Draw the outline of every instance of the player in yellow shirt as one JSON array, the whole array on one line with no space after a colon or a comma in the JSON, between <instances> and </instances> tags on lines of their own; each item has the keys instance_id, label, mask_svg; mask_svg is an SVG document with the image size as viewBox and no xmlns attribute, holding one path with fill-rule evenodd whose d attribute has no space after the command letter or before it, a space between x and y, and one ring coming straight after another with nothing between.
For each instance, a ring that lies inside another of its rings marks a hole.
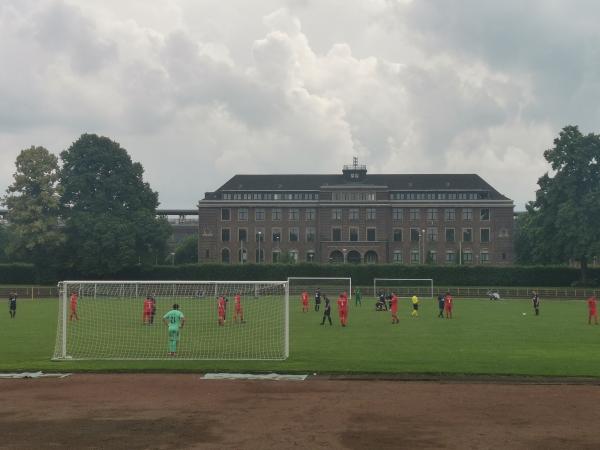
<instances>
[{"instance_id":1,"label":"player in yellow shirt","mask_svg":"<svg viewBox=\"0 0 600 450\"><path fill-rule=\"evenodd\" d=\"M411 299L413 308L413 310L411 314L412 317L418 317L419 300L417 296L415 295L413 295Z\"/></svg>"}]
</instances>

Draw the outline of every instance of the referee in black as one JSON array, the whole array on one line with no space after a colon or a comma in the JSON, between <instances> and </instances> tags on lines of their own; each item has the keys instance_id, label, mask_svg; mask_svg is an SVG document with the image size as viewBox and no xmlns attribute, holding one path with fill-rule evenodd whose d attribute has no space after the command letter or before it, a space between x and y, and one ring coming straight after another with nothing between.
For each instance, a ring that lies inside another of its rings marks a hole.
<instances>
[{"instance_id":1,"label":"referee in black","mask_svg":"<svg viewBox=\"0 0 600 450\"><path fill-rule=\"evenodd\" d=\"M9 295L9 312L11 319L15 318L16 314L17 294L18 293L14 292Z\"/></svg>"},{"instance_id":2,"label":"referee in black","mask_svg":"<svg viewBox=\"0 0 600 450\"><path fill-rule=\"evenodd\" d=\"M325 325L325 321L327 318L331 327L332 324L331 315L331 306L329 298L325 294L324 296L325 303L324 306L324 311L323 318L321 324L321 325Z\"/></svg>"}]
</instances>

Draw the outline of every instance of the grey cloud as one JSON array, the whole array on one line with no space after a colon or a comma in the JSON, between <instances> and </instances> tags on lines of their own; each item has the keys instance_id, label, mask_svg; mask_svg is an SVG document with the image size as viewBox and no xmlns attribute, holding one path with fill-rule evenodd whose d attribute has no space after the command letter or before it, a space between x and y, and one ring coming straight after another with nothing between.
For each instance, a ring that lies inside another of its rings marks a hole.
<instances>
[{"instance_id":1,"label":"grey cloud","mask_svg":"<svg viewBox=\"0 0 600 450\"><path fill-rule=\"evenodd\" d=\"M476 0L453 0L442 3L431 0L421 0L396 8L396 18L416 36L429 52L436 53L448 52L453 55L466 56L483 62L494 70L522 77L531 77L534 100L524 112L532 119L552 122L556 128L574 120L585 126L595 126L600 115L596 98L600 98L598 86L600 34L597 19L600 15L600 3L591 0L559 1L534 0L525 2L517 0L498 2L483 2ZM578 113L583 109L591 113L586 115Z\"/></svg>"},{"instance_id":2,"label":"grey cloud","mask_svg":"<svg viewBox=\"0 0 600 450\"><path fill-rule=\"evenodd\" d=\"M117 56L116 45L105 37L99 35L93 22L82 14L80 9L60 1L52 2L44 9L33 15L34 34L38 42L46 51L53 52L56 56L65 55L69 58L70 63L75 70L84 74L96 71L115 61Z\"/></svg>"}]
</instances>

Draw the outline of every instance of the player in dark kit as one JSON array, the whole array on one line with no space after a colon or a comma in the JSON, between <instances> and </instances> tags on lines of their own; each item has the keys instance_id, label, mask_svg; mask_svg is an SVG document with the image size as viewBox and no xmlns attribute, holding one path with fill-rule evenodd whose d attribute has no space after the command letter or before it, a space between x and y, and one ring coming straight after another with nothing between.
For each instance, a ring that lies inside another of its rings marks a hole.
<instances>
[{"instance_id":1,"label":"player in dark kit","mask_svg":"<svg viewBox=\"0 0 600 450\"><path fill-rule=\"evenodd\" d=\"M439 312L438 317L440 318L444 318L444 306L445 298L444 294L440 293L438 296L438 304Z\"/></svg>"},{"instance_id":2,"label":"player in dark kit","mask_svg":"<svg viewBox=\"0 0 600 450\"><path fill-rule=\"evenodd\" d=\"M15 292L14 292L9 295L9 312L11 319L15 318L16 314L17 293Z\"/></svg>"},{"instance_id":3,"label":"player in dark kit","mask_svg":"<svg viewBox=\"0 0 600 450\"><path fill-rule=\"evenodd\" d=\"M535 311L535 315L538 316L539 316L539 309L540 303L539 296L536 291L533 291L533 295L532 299L533 305Z\"/></svg>"},{"instance_id":4,"label":"player in dark kit","mask_svg":"<svg viewBox=\"0 0 600 450\"><path fill-rule=\"evenodd\" d=\"M328 319L330 326L332 325L331 314L331 306L330 301L326 295L324 295L325 302L324 307L324 311L323 318L321 324L321 325L325 325L325 320Z\"/></svg>"},{"instance_id":5,"label":"player in dark kit","mask_svg":"<svg viewBox=\"0 0 600 450\"><path fill-rule=\"evenodd\" d=\"M319 311L321 302L321 295L320 288L317 288L315 292L315 311Z\"/></svg>"}]
</instances>

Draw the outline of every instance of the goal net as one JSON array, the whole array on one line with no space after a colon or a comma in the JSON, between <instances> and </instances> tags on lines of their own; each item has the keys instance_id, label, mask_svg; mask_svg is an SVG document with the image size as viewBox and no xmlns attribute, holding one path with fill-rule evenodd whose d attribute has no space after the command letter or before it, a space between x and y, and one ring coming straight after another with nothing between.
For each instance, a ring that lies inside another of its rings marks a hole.
<instances>
[{"instance_id":1,"label":"goal net","mask_svg":"<svg viewBox=\"0 0 600 450\"><path fill-rule=\"evenodd\" d=\"M352 281L350 277L289 277L288 279L290 296L293 302L299 301L302 292L306 291L309 295L311 303L314 299L316 290L320 289L321 295L326 294L333 302L343 292L347 293L350 300L352 297Z\"/></svg>"},{"instance_id":2,"label":"goal net","mask_svg":"<svg viewBox=\"0 0 600 450\"><path fill-rule=\"evenodd\" d=\"M285 360L289 353L288 286L286 281L236 282L224 281L154 281L66 281L59 284L59 313L55 347L53 359L136 360L182 359L191 360ZM171 315L164 324L163 318L177 303L186 320L178 335L170 332L178 328L176 321L170 327ZM222 298L225 305L223 321L219 320L218 302ZM236 311L236 295L240 296L241 311ZM77 294L76 307L72 305L73 292Z\"/></svg>"},{"instance_id":3,"label":"goal net","mask_svg":"<svg viewBox=\"0 0 600 450\"><path fill-rule=\"evenodd\" d=\"M399 296L410 296L415 295L426 298L433 298L434 294L433 279L418 279L384 278L374 278L373 287L374 296L377 296L382 290L386 296L392 292L394 292Z\"/></svg>"}]
</instances>

